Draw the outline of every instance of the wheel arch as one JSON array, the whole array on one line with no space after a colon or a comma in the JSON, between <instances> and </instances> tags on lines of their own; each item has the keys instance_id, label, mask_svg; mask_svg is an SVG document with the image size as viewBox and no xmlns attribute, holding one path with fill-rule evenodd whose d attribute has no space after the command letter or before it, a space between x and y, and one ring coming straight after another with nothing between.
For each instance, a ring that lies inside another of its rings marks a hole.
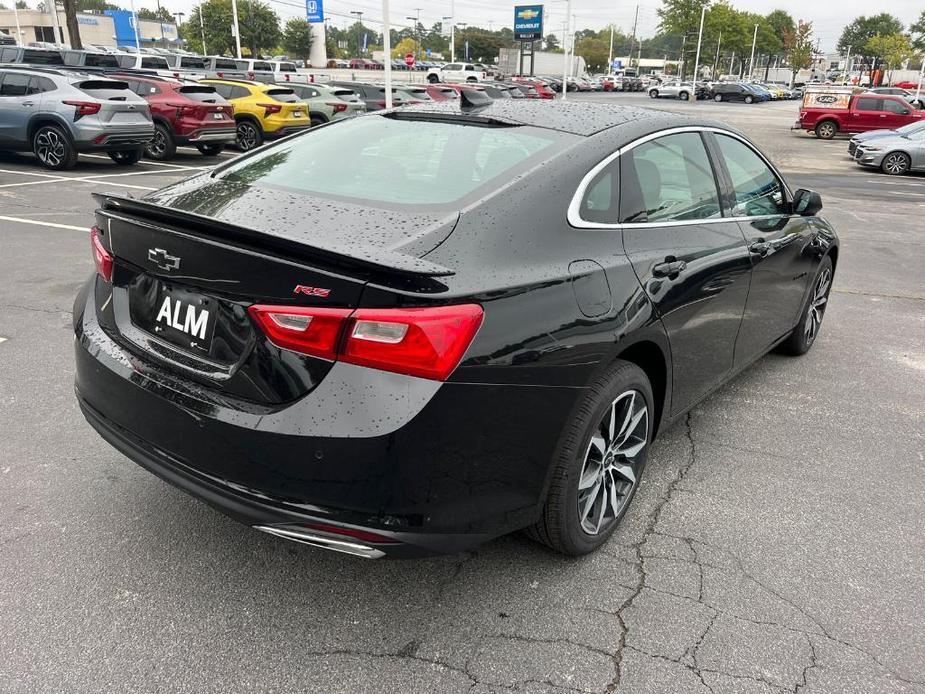
<instances>
[{"instance_id":1,"label":"wheel arch","mask_svg":"<svg viewBox=\"0 0 925 694\"><path fill-rule=\"evenodd\" d=\"M651 383L654 400L655 415L655 423L653 429L653 440L666 418L666 405L669 398L669 378L670 370L668 356L664 347L654 340L647 338L643 338L628 345L621 346L614 359L630 362L642 369Z\"/></svg>"},{"instance_id":2,"label":"wheel arch","mask_svg":"<svg viewBox=\"0 0 925 694\"><path fill-rule=\"evenodd\" d=\"M242 121L248 121L252 123L258 127L261 133L263 133L264 129L262 124L259 119L255 115L248 113L241 113L234 116L236 124Z\"/></svg>"},{"instance_id":3,"label":"wheel arch","mask_svg":"<svg viewBox=\"0 0 925 694\"><path fill-rule=\"evenodd\" d=\"M70 128L65 120L56 114L46 113L33 115L30 119L27 126L28 142L30 146L37 131L40 127L47 125L55 125L61 128L72 144L74 141Z\"/></svg>"}]
</instances>

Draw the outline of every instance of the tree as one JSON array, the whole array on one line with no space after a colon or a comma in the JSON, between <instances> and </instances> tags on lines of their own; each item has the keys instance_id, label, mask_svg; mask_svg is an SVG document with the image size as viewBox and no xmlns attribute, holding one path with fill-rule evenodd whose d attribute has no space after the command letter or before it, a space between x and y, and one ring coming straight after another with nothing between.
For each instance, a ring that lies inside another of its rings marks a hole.
<instances>
[{"instance_id":1,"label":"tree","mask_svg":"<svg viewBox=\"0 0 925 694\"><path fill-rule=\"evenodd\" d=\"M76 0L62 0L65 17L65 22L70 42L71 48L78 50L83 49L77 18L77 13ZM53 1L53 6L56 10L56 2Z\"/></svg>"},{"instance_id":2,"label":"tree","mask_svg":"<svg viewBox=\"0 0 925 694\"><path fill-rule=\"evenodd\" d=\"M29 9L27 4L26 4L25 0L16 0L15 4L14 5L17 10L25 10Z\"/></svg>"},{"instance_id":3,"label":"tree","mask_svg":"<svg viewBox=\"0 0 925 694\"><path fill-rule=\"evenodd\" d=\"M791 15L785 11L780 9L771 11L765 18L767 23L773 31L783 46L785 32L790 31L794 31L796 27L796 23Z\"/></svg>"},{"instance_id":4,"label":"tree","mask_svg":"<svg viewBox=\"0 0 925 694\"><path fill-rule=\"evenodd\" d=\"M312 46L313 38L311 28L308 22L302 18L292 18L287 21L283 30L282 39L282 44L285 51L289 54L302 59L308 62Z\"/></svg>"},{"instance_id":5,"label":"tree","mask_svg":"<svg viewBox=\"0 0 925 694\"><path fill-rule=\"evenodd\" d=\"M809 68L812 64L813 52L812 29L812 23L799 20L794 30L785 30L783 46L792 73L791 80L792 85L798 72L803 69Z\"/></svg>"},{"instance_id":6,"label":"tree","mask_svg":"<svg viewBox=\"0 0 925 694\"><path fill-rule=\"evenodd\" d=\"M551 33L546 36L544 40L545 46L545 51L556 52L559 48L559 43L557 37Z\"/></svg>"},{"instance_id":7,"label":"tree","mask_svg":"<svg viewBox=\"0 0 925 694\"><path fill-rule=\"evenodd\" d=\"M136 11L138 19L151 21L169 23L173 23L175 19L173 15L164 7L160 7L156 12L147 8L142 8Z\"/></svg>"},{"instance_id":8,"label":"tree","mask_svg":"<svg viewBox=\"0 0 925 694\"><path fill-rule=\"evenodd\" d=\"M861 51L872 38L878 34L885 36L902 33L903 29L902 21L886 12L869 17L859 16L844 28L837 45L837 49L842 53L846 53L849 46L856 52Z\"/></svg>"},{"instance_id":9,"label":"tree","mask_svg":"<svg viewBox=\"0 0 925 694\"><path fill-rule=\"evenodd\" d=\"M923 10L916 21L910 27L910 31L912 38L912 46L919 51L925 52L925 10Z\"/></svg>"},{"instance_id":10,"label":"tree","mask_svg":"<svg viewBox=\"0 0 925 694\"><path fill-rule=\"evenodd\" d=\"M864 49L868 55L873 56L881 60L890 71L914 57L914 50L911 44L909 37L900 33L884 36L876 35L865 44Z\"/></svg>"},{"instance_id":11,"label":"tree","mask_svg":"<svg viewBox=\"0 0 925 694\"><path fill-rule=\"evenodd\" d=\"M676 35L682 39L682 47L680 58L687 64L688 60L693 66L702 8L710 6L710 0L663 0L662 6L656 11L659 18L659 32Z\"/></svg>"},{"instance_id":12,"label":"tree","mask_svg":"<svg viewBox=\"0 0 925 694\"><path fill-rule=\"evenodd\" d=\"M258 56L263 49L274 50L279 44L282 38L279 17L268 5L258 0L241 0L238 2L239 20L242 47L248 45L252 57Z\"/></svg>"},{"instance_id":13,"label":"tree","mask_svg":"<svg viewBox=\"0 0 925 694\"><path fill-rule=\"evenodd\" d=\"M400 40L395 46L392 51L391 58L403 58L404 55L408 53L415 53L417 46L413 38L407 37Z\"/></svg>"},{"instance_id":14,"label":"tree","mask_svg":"<svg viewBox=\"0 0 925 694\"><path fill-rule=\"evenodd\" d=\"M588 68L593 71L601 71L606 70L608 66L609 46L609 32L606 40L597 36L592 32L592 36L586 36L580 37L576 35L576 41L575 54L583 57Z\"/></svg>"},{"instance_id":15,"label":"tree","mask_svg":"<svg viewBox=\"0 0 925 694\"><path fill-rule=\"evenodd\" d=\"M200 11L202 14L207 51L213 55L235 54L235 42L232 33L232 23L231 0L207 0L191 10L189 20L182 26L182 32L188 41L190 49L202 52L200 21ZM279 19L269 6L257 0L237 0L242 49L247 48L255 58L262 49L273 50L279 45L282 35L279 25Z\"/></svg>"}]
</instances>

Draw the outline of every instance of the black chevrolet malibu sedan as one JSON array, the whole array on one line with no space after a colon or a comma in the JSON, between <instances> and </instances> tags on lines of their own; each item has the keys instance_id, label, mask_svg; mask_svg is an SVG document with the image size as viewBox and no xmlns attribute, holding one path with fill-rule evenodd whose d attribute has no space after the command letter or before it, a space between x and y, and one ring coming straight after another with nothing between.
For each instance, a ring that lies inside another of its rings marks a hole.
<instances>
[{"instance_id":1,"label":"black chevrolet malibu sedan","mask_svg":"<svg viewBox=\"0 0 925 694\"><path fill-rule=\"evenodd\" d=\"M307 544L371 558L454 552L520 528L564 554L594 551L614 532L641 481L648 448L656 434L772 347L797 356L810 349L819 332L838 256L838 242L813 191L791 190L772 164L741 134L720 124L631 107L504 100L479 107L448 103L361 116L279 142L137 200L102 194L91 239L96 271L80 292L74 308L78 400L89 423L116 449L160 477L262 531Z\"/></svg>"}]
</instances>

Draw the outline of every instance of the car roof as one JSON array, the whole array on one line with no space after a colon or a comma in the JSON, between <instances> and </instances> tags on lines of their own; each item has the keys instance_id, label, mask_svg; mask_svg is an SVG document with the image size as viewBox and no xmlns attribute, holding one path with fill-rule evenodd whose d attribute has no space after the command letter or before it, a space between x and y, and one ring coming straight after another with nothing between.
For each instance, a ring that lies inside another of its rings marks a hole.
<instances>
[{"instance_id":1,"label":"car roof","mask_svg":"<svg viewBox=\"0 0 925 694\"><path fill-rule=\"evenodd\" d=\"M475 108L462 108L460 100L450 100L403 108L401 112L409 113L430 114L437 118L442 116L464 120L467 116L474 119L494 121L500 124L525 125L587 136L612 128L625 127L643 121L654 130L694 124L691 119L678 115L643 107L601 103L597 102L520 100L503 99ZM711 125L715 124L698 120L696 124Z\"/></svg>"},{"instance_id":2,"label":"car roof","mask_svg":"<svg viewBox=\"0 0 925 694\"><path fill-rule=\"evenodd\" d=\"M264 83L245 79L223 78L205 78L201 80L201 82L212 83L219 83L231 85L235 85L255 87L276 87L277 85Z\"/></svg>"}]
</instances>

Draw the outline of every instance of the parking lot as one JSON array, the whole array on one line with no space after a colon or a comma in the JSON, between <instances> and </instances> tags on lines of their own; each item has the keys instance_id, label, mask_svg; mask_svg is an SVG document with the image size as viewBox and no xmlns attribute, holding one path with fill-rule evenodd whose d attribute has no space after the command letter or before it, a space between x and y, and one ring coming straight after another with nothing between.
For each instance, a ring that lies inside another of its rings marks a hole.
<instances>
[{"instance_id":1,"label":"parking lot","mask_svg":"<svg viewBox=\"0 0 925 694\"><path fill-rule=\"evenodd\" d=\"M846 156L847 140L822 141L789 129L797 114L797 101L750 105L654 101L641 94L568 95L569 98L634 104L681 112L696 111L741 128L782 168L792 186L817 190L843 242L834 289L819 341L803 359L768 355L662 435L651 449L644 482L622 525L604 550L580 559L563 558L518 534L502 538L464 555L409 561L366 561L288 543L242 526L157 479L116 452L86 424L74 400L71 305L79 286L93 270L87 229L93 221L92 191L108 190L140 196L216 162L184 149L171 164L143 161L127 171L105 156L81 158L77 168L59 175L40 168L29 155L0 154L0 655L0 691L5 692L526 692L925 692L925 499L925 176L891 178L856 167Z\"/></svg>"}]
</instances>

